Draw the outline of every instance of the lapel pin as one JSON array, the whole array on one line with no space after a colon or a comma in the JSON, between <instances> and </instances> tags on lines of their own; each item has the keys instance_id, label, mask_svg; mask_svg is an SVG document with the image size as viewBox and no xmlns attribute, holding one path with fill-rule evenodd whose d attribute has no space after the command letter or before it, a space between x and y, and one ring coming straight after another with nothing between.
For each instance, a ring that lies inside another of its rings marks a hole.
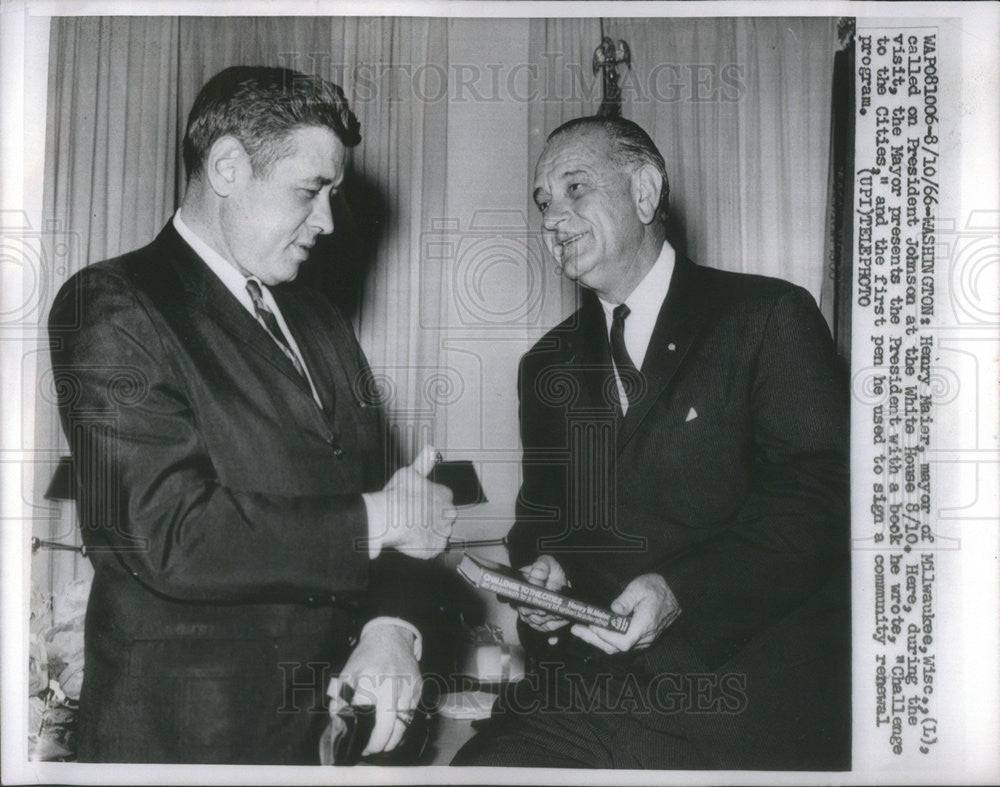
<instances>
[{"instance_id":1,"label":"lapel pin","mask_svg":"<svg viewBox=\"0 0 1000 787\"><path fill-rule=\"evenodd\" d=\"M668 344L668 350L672 352L676 350L676 344L672 342Z\"/></svg>"}]
</instances>

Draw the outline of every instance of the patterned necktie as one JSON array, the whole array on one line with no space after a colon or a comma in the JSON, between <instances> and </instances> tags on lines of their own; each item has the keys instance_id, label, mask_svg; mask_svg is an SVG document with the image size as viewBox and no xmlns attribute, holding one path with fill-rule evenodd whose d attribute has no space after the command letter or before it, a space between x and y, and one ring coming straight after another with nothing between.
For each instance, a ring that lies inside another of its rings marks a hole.
<instances>
[{"instance_id":1,"label":"patterned necktie","mask_svg":"<svg viewBox=\"0 0 1000 787\"><path fill-rule=\"evenodd\" d=\"M257 280L251 278L246 281L246 288L252 300L257 318L291 363L302 378L308 382L307 377L300 361L289 345L288 341L275 316L267 306L263 299L261 287Z\"/></svg>"},{"instance_id":2,"label":"patterned necktie","mask_svg":"<svg viewBox=\"0 0 1000 787\"><path fill-rule=\"evenodd\" d=\"M619 403L622 414L626 413L628 406L628 392L637 390L639 373L627 351L624 339L624 323L630 312L629 307L623 303L614 308L610 336L610 343L612 356L624 394L623 400ZM616 392L622 393L616 386Z\"/></svg>"}]
</instances>

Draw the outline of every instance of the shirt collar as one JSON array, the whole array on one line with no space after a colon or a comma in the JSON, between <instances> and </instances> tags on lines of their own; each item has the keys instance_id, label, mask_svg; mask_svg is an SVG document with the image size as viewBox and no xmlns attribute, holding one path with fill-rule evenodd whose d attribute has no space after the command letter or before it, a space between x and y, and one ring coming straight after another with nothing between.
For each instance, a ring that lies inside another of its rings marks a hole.
<instances>
[{"instance_id":1,"label":"shirt collar","mask_svg":"<svg viewBox=\"0 0 1000 787\"><path fill-rule=\"evenodd\" d=\"M183 220L180 209L173 215L173 225L182 238L199 256L243 306L253 313L253 303L246 289L247 278L234 266L197 235ZM262 290L267 291L262 285Z\"/></svg>"},{"instance_id":2,"label":"shirt collar","mask_svg":"<svg viewBox=\"0 0 1000 787\"><path fill-rule=\"evenodd\" d=\"M675 263L675 251L668 241L664 242L659 255L651 268L624 302L629 308L631 321L635 315L640 315L644 321L651 313L654 323L668 291ZM617 305L598 298L609 324L612 319L613 311Z\"/></svg>"},{"instance_id":3,"label":"shirt collar","mask_svg":"<svg viewBox=\"0 0 1000 787\"><path fill-rule=\"evenodd\" d=\"M642 368L647 350L660 312L668 291L675 265L675 251L668 242L664 241L660 254L652 267L624 302L629 307L629 315L624 327L624 341L630 357L637 368ZM605 316L606 328L609 334L613 320L613 311L616 305L599 299Z\"/></svg>"}]
</instances>

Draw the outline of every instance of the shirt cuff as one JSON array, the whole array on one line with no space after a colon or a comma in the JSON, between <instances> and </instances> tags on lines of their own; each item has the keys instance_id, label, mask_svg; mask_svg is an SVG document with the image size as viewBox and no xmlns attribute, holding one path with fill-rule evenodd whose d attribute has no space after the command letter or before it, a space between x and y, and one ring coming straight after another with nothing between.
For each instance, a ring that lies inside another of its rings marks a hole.
<instances>
[{"instance_id":1,"label":"shirt cuff","mask_svg":"<svg viewBox=\"0 0 1000 787\"><path fill-rule=\"evenodd\" d=\"M370 628L383 625L393 625L402 627L414 635L414 642L413 647L415 659L419 662L422 656L422 637L420 631L412 624L400 618L385 616L380 616L368 621L362 629L359 636L359 641L363 638L365 634Z\"/></svg>"},{"instance_id":2,"label":"shirt cuff","mask_svg":"<svg viewBox=\"0 0 1000 787\"><path fill-rule=\"evenodd\" d=\"M376 496L369 493L363 493L362 497L366 510L368 533L368 554L370 560L375 560L381 552L382 544L380 534L384 532L387 519L387 515L384 495Z\"/></svg>"}]
</instances>

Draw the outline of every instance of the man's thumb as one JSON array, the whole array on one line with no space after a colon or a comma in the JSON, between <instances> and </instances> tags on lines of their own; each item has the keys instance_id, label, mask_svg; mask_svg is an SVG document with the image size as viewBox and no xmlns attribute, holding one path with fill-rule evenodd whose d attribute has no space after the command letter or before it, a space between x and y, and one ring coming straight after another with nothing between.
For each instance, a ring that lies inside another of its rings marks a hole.
<instances>
[{"instance_id":1,"label":"man's thumb","mask_svg":"<svg viewBox=\"0 0 1000 787\"><path fill-rule=\"evenodd\" d=\"M627 587L621 595L612 602L610 610L616 614L627 614L632 612L638 600L637 595L633 588Z\"/></svg>"},{"instance_id":2,"label":"man's thumb","mask_svg":"<svg viewBox=\"0 0 1000 787\"><path fill-rule=\"evenodd\" d=\"M438 451L433 446L429 445L423 448L411 465L412 469L421 476L426 477L433 467L440 455Z\"/></svg>"}]
</instances>

